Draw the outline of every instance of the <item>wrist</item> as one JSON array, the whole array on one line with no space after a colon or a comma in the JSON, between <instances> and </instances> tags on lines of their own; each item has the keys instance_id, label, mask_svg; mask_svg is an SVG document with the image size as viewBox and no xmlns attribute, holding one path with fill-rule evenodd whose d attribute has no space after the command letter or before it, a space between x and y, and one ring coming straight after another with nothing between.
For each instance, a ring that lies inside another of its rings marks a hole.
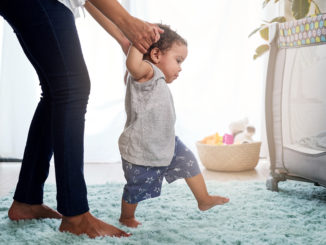
<instances>
[{"instance_id":1,"label":"wrist","mask_svg":"<svg viewBox=\"0 0 326 245\"><path fill-rule=\"evenodd\" d=\"M125 55L127 56L130 45L131 44L129 40L124 36L122 40L119 41L119 43Z\"/></svg>"}]
</instances>

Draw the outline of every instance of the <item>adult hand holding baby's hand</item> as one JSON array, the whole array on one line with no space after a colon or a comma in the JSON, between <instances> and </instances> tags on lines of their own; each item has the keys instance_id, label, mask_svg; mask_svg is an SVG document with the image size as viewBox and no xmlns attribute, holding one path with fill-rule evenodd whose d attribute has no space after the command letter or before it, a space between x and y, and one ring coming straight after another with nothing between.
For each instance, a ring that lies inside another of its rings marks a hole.
<instances>
[{"instance_id":1,"label":"adult hand holding baby's hand","mask_svg":"<svg viewBox=\"0 0 326 245\"><path fill-rule=\"evenodd\" d=\"M161 35L164 31L155 24L150 23L146 22L148 24L151 26L152 26L155 36L152 36L152 42L153 40L152 44L157 42L160 38L160 33Z\"/></svg>"},{"instance_id":2,"label":"adult hand holding baby's hand","mask_svg":"<svg viewBox=\"0 0 326 245\"><path fill-rule=\"evenodd\" d=\"M124 30L124 33L126 36L131 42L140 52L145 53L146 53L148 49L151 45L159 40L160 36L164 31L156 25L151 23L145 22L137 18L133 17L134 20L133 20L132 24L128 26L129 27Z\"/></svg>"}]
</instances>

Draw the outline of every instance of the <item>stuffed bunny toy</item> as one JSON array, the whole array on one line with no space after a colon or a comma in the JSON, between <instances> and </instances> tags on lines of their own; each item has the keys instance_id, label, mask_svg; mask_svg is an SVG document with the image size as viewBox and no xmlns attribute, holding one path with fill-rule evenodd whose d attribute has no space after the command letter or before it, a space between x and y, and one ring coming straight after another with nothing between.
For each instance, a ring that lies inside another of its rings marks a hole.
<instances>
[{"instance_id":1,"label":"stuffed bunny toy","mask_svg":"<svg viewBox=\"0 0 326 245\"><path fill-rule=\"evenodd\" d=\"M253 142L252 136L254 135L255 131L255 127L251 125L247 124L249 123L248 118L244 118L244 119L232 122L229 126L229 128L234 138L234 144L250 143Z\"/></svg>"}]
</instances>

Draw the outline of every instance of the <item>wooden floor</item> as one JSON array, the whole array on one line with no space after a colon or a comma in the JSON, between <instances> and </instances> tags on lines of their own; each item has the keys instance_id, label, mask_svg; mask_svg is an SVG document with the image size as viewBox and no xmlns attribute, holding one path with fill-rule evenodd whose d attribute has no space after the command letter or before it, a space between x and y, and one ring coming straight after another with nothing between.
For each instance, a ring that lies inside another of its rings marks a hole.
<instances>
[{"instance_id":1,"label":"wooden floor","mask_svg":"<svg viewBox=\"0 0 326 245\"><path fill-rule=\"evenodd\" d=\"M88 185L99 184L103 184L107 182L125 182L121 165L121 163L86 163L84 169L86 182ZM260 160L257 166L254 170L242 172L218 172L210 171L206 169L202 166L200 166L205 180L228 181L232 181L236 180L240 181L257 180L266 180L269 174L269 162L265 159L260 159ZM6 195L15 188L18 179L20 168L21 163L0 163L0 197ZM51 164L49 177L45 183L55 183L54 170L53 164Z\"/></svg>"}]
</instances>

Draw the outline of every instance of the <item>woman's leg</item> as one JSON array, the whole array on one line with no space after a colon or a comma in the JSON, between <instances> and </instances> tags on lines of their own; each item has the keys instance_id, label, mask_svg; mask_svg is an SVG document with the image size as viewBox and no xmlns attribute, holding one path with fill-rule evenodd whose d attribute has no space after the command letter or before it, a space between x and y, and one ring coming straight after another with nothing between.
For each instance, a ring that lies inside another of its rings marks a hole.
<instances>
[{"instance_id":1,"label":"woman's leg","mask_svg":"<svg viewBox=\"0 0 326 245\"><path fill-rule=\"evenodd\" d=\"M43 204L43 191L44 183L48 176L49 170L49 163L53 154L53 143L51 129L51 103L49 91L42 69L34 59L32 54L29 52L28 47L24 42L18 31L16 34L19 42L25 54L28 58L35 69L38 75L42 89L42 95L35 112L30 126L22 164L19 179L14 198L15 200L8 213L10 219L14 220L40 218L62 218L61 214ZM30 153L34 151L34 155Z\"/></svg>"},{"instance_id":2,"label":"woman's leg","mask_svg":"<svg viewBox=\"0 0 326 245\"><path fill-rule=\"evenodd\" d=\"M34 115L29 131L26 147L19 178L14 198L14 202L9 211L8 216L13 220L40 218L59 218L63 217L59 213L43 204L43 187L49 171L49 164L53 151L51 138L50 121L51 108L45 98L41 98ZM36 154L29 154L29 153L37 150ZM35 145L39 147L34 148Z\"/></svg>"},{"instance_id":3,"label":"woman's leg","mask_svg":"<svg viewBox=\"0 0 326 245\"><path fill-rule=\"evenodd\" d=\"M88 211L87 193L83 170L83 144L85 116L90 88L90 83L88 74L81 50L73 15L68 9L56 0L3 0L0 4L0 13L11 25L24 44L30 55L29 57L36 70L40 70L45 79L40 81L43 89L48 87L48 93L44 90L43 99L49 101L48 110L41 107L47 104L41 101L32 123L24 155L24 159L14 199L25 204L34 204L42 202L43 183L47 175L49 159L53 148L56 174L58 211L64 215L60 229L62 231L69 231L75 234L85 233L91 237L108 235L113 236L126 236L126 233L93 217ZM45 124L45 130L39 130L38 126ZM30 194L36 189L38 194ZM28 183L33 175L32 184ZM44 143L47 149L42 149ZM40 166L42 171L37 170Z\"/></svg>"},{"instance_id":4,"label":"woman's leg","mask_svg":"<svg viewBox=\"0 0 326 245\"><path fill-rule=\"evenodd\" d=\"M33 191L42 189L40 181L34 181L34 179L45 179L44 171L38 171L38 164L42 165L41 169L48 169L48 159L41 157L42 153L50 158L52 145L53 147L57 185L57 191L58 211L67 216L73 216L89 211L86 195L86 187L83 174L83 148L84 120L90 87L89 78L82 54L72 13L56 0L31 0L21 1L13 0L12 11L16 10L16 15L12 18L4 16L12 26L28 54L28 57L35 66L35 70L41 70L44 78L40 80L44 98L40 101L40 106L36 112L31 125L25 150L22 169L14 198L18 201L30 204L38 204L41 200L40 193L33 195ZM50 130L39 130L42 126ZM42 148L47 145L46 153ZM49 91L43 90L49 87ZM46 143L49 139L52 143Z\"/></svg>"},{"instance_id":5,"label":"woman's leg","mask_svg":"<svg viewBox=\"0 0 326 245\"><path fill-rule=\"evenodd\" d=\"M15 194L15 200L30 204L43 204L43 189L44 183L48 176L50 164L49 164L53 154L53 145L51 112L51 101L45 78L40 68L29 51L27 46L21 37L17 33L17 37L25 54L33 65L38 75L42 89L42 95L35 112L30 126L19 179Z\"/></svg>"}]
</instances>

